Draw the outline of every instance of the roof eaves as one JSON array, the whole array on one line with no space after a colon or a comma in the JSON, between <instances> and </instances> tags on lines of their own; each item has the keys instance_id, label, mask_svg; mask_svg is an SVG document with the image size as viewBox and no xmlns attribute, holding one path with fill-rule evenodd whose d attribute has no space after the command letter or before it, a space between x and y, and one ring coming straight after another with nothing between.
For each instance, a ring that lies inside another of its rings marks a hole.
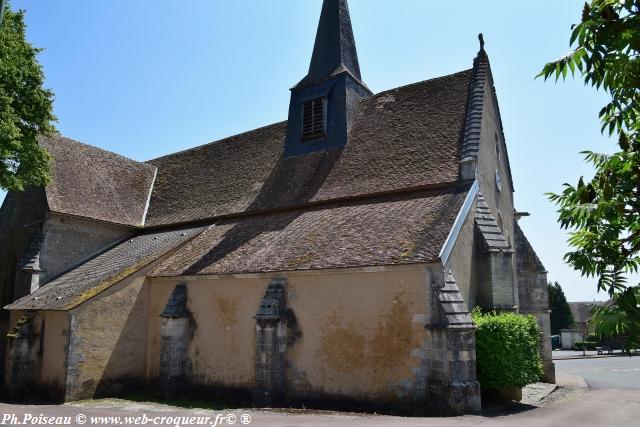
<instances>
[{"instance_id":1,"label":"roof eaves","mask_svg":"<svg viewBox=\"0 0 640 427\"><path fill-rule=\"evenodd\" d=\"M275 208L250 210L234 213L208 217L176 223L165 224L163 223L146 227L145 230L161 230L171 228L177 228L186 227L194 225L205 225L220 221L240 219L274 213L279 213L307 209L313 210L320 209L328 205L345 202L354 202L379 199L387 196L409 194L424 191L437 191L455 187L464 186L466 182L454 181L434 184L420 185L414 187L397 190L385 191L373 193L367 193L353 196L337 197L329 199L302 203Z\"/></svg>"},{"instance_id":2,"label":"roof eaves","mask_svg":"<svg viewBox=\"0 0 640 427\"><path fill-rule=\"evenodd\" d=\"M349 271L358 272L376 272L387 271L387 269L404 268L409 268L422 265L440 265L440 258L434 258L432 259L422 260L418 262L412 262L392 264L366 264L350 266L346 266L319 268L268 270L247 271L227 273L186 275L180 274L174 275L150 273L147 277L151 278L166 279L173 279L177 278L186 279L194 279L201 280L207 278L234 278L238 276L245 276L268 275L276 273L322 273L324 272L333 274L337 271L345 272Z\"/></svg>"},{"instance_id":3,"label":"roof eaves","mask_svg":"<svg viewBox=\"0 0 640 427\"><path fill-rule=\"evenodd\" d=\"M4 307L7 310L24 310L22 309L35 310L66 311L71 310L86 302L141 270L156 261L169 256L187 244L210 228L208 226L181 243L160 254L148 256L133 264L119 271L110 277L90 288L61 307L56 308L48 307L43 307L35 308L22 305L32 297L29 295ZM129 239L125 238L117 244L111 246L110 250ZM80 267L81 263L73 269ZM87 259L83 264L91 260ZM104 251L101 254L108 252Z\"/></svg>"}]
</instances>

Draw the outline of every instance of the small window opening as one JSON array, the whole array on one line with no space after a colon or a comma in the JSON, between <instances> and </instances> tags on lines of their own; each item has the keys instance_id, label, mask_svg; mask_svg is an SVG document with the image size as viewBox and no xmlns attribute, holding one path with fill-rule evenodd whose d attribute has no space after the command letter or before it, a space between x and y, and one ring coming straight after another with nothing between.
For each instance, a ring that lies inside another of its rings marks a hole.
<instances>
[{"instance_id":1,"label":"small window opening","mask_svg":"<svg viewBox=\"0 0 640 427\"><path fill-rule=\"evenodd\" d=\"M302 140L305 141L323 138L326 136L325 128L326 118L326 98L321 97L303 103L302 108L302 114L303 118L302 123Z\"/></svg>"}]
</instances>

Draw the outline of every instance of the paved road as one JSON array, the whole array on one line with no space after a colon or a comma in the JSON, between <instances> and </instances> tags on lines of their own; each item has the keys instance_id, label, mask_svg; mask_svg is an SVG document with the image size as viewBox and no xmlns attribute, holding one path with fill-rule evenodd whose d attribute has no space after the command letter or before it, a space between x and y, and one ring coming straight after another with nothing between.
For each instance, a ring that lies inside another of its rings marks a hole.
<instances>
[{"instance_id":1,"label":"paved road","mask_svg":"<svg viewBox=\"0 0 640 427\"><path fill-rule=\"evenodd\" d=\"M550 426L567 427L636 426L640 417L640 357L617 357L600 359L556 361L556 368L559 373L575 373L586 378L593 389L560 389L559 394L555 399L556 393L552 394L549 402L539 407L522 405L508 414L441 418L408 418L358 414L335 413L312 411L257 411L252 409L220 412L220 416L228 417L231 413L235 416L233 425L228 418L218 418L219 423L215 424L216 412L200 410L185 410L154 404L144 404L112 400L60 406L31 406L0 404L0 425L18 425L33 424L33 419L26 420L24 415L51 417L69 416L72 425L97 425L108 426L131 425L167 425L170 417L188 417L209 416L212 420L205 424L190 424L211 426L248 425L260 427L301 426L312 426L345 427L349 426L378 427L404 426L409 427L430 425L442 427L507 426L530 427ZM100 417L146 417L147 423L134 422L126 423L124 418L116 419L112 418L96 419ZM251 418L251 424L242 424L242 414L248 414ZM15 420L3 418L15 414ZM560 375L567 378L576 378L571 376Z\"/></svg>"},{"instance_id":2,"label":"paved road","mask_svg":"<svg viewBox=\"0 0 640 427\"><path fill-rule=\"evenodd\" d=\"M500 416L470 416L446 418L409 418L354 414L344 414L310 411L306 413L262 411L249 410L245 411L232 411L236 417L233 424L224 421L216 426L225 426L229 425L242 426L242 414L249 414L251 418L250 426L263 427L323 426L332 427L386 427L399 426L403 427L434 426L444 427L503 426L533 427L548 426L568 427L635 426L640 418L640 393L634 390L594 390L538 408L522 408L521 412ZM162 417L188 416L210 416L214 418L216 414L210 411L194 410L176 412L175 408L162 407L157 405L116 402L102 405L98 402L88 406L67 405L63 406L41 406L35 407L0 404L0 414L16 414L17 420L22 422L25 413L46 416L71 416L72 425L105 425L113 426L124 425L123 420L105 419L103 423L92 423L92 417L99 416L111 417L132 415L140 417L144 415L159 422ZM78 424L75 420L80 413L88 418L80 418L85 424ZM201 425L214 425L212 421ZM17 425L10 422L2 425ZM227 416L229 411L221 414Z\"/></svg>"},{"instance_id":3,"label":"paved road","mask_svg":"<svg viewBox=\"0 0 640 427\"><path fill-rule=\"evenodd\" d=\"M613 357L590 359L560 360L555 360L556 370L569 373L583 377L587 382L591 389L596 390L614 389L635 390L640 390L640 356L628 357L621 356L617 357Z\"/></svg>"}]
</instances>

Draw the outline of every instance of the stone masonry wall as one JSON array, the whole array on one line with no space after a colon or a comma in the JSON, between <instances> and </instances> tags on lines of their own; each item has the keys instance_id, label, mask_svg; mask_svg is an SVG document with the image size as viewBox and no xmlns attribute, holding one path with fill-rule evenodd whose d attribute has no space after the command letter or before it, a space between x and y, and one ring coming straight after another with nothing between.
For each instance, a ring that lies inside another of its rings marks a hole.
<instances>
[{"instance_id":1,"label":"stone masonry wall","mask_svg":"<svg viewBox=\"0 0 640 427\"><path fill-rule=\"evenodd\" d=\"M430 270L422 265L330 271L286 272L276 276L267 274L188 278L150 278L150 298L147 370L149 384L158 379L162 370L162 313L177 284L186 283L188 291L188 308L193 318L193 333L187 351L189 388L204 396L220 392L252 395L257 406L280 400L287 406L355 409L366 407L376 410L427 414L427 403L437 412L459 413L479 410L479 389L475 376L474 331L468 327L455 328L456 323L469 317L461 295L457 290L456 303L447 308L447 322L442 329L425 327L431 325L442 326L432 317L442 309L443 301L435 300ZM276 297L274 289L268 290L274 279L286 280L285 298ZM437 377L439 369L443 376Z\"/></svg>"},{"instance_id":2,"label":"stone masonry wall","mask_svg":"<svg viewBox=\"0 0 640 427\"><path fill-rule=\"evenodd\" d=\"M286 297L286 280L280 279L274 279L270 283L256 316L256 379L254 395L254 404L259 407L272 407L282 404L285 390L285 355L287 344Z\"/></svg>"},{"instance_id":3,"label":"stone masonry wall","mask_svg":"<svg viewBox=\"0 0 640 427\"><path fill-rule=\"evenodd\" d=\"M160 369L159 384L164 395L170 395L177 392L180 387L184 385L189 367L189 361L187 355L188 348L192 337L191 328L191 316L187 306L187 286L179 283L175 288L161 316L160 325Z\"/></svg>"},{"instance_id":4,"label":"stone masonry wall","mask_svg":"<svg viewBox=\"0 0 640 427\"><path fill-rule=\"evenodd\" d=\"M56 215L52 215L44 224L42 231L44 238L40 255L40 263L42 271L40 279L40 283L45 283L101 252L115 243L125 238L135 232L131 228L88 220Z\"/></svg>"},{"instance_id":5,"label":"stone masonry wall","mask_svg":"<svg viewBox=\"0 0 640 427\"><path fill-rule=\"evenodd\" d=\"M555 384L555 367L552 361L551 335L547 272L519 226L516 226L516 244L517 268L519 295L519 309L521 314L531 314L535 316L541 329L540 349L544 370L544 381Z\"/></svg>"}]
</instances>

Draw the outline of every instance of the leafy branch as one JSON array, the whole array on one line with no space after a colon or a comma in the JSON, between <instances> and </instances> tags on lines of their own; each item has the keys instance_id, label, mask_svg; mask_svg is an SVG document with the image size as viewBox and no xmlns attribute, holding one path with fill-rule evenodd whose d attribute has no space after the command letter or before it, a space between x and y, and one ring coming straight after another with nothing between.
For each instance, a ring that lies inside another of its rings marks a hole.
<instances>
[{"instance_id":1,"label":"leafy branch","mask_svg":"<svg viewBox=\"0 0 640 427\"><path fill-rule=\"evenodd\" d=\"M586 85L607 92L611 101L598 112L603 133L618 136L619 152L608 155L588 151L583 153L587 162L594 166L595 175L588 183L582 177L576 185L565 184L561 194L549 193L548 198L559 207L559 222L562 228L570 231L569 243L573 250L565 255L565 261L585 276L598 278L598 290L607 291L612 298L613 305L596 312L601 332L615 333L634 330L633 324L638 322L636 300L638 284L628 284L628 275L640 270L640 120L640 8L640 0L592 0L584 6L581 23L573 26L569 43L572 49L566 56L545 65L538 77L561 79L580 74ZM640 344L640 336L632 334L630 345Z\"/></svg>"}]
</instances>

